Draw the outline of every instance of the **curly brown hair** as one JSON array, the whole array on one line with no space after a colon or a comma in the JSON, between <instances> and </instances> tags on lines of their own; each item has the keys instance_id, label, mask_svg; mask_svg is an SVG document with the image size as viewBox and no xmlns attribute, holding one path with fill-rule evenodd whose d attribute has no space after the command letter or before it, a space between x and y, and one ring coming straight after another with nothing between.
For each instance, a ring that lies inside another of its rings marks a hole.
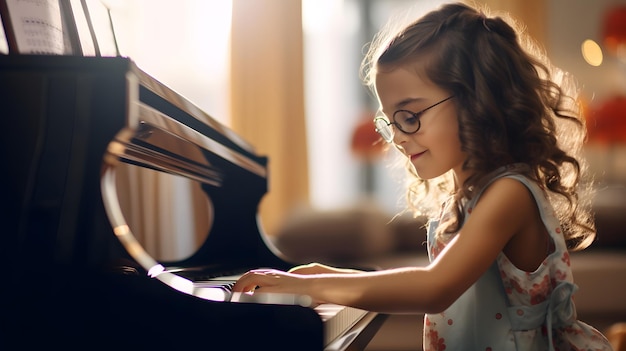
<instances>
[{"instance_id":1,"label":"curly brown hair","mask_svg":"<svg viewBox=\"0 0 626 351\"><path fill-rule=\"evenodd\" d=\"M591 181L585 177L586 165L581 151L586 137L585 121L578 102L576 88L572 77L550 65L548 58L532 40L505 13L494 17L486 15L486 8L478 9L462 3L445 4L407 26L398 33L387 37L382 31L372 44L362 64L362 78L375 94L374 82L377 68L391 68L409 63L419 58L426 60L425 72L431 81L454 95L459 123L459 136L463 151L469 155L462 166L473 173L456 192L448 174L433 180L420 179L408 159L404 159L410 177L407 186L407 199L409 207L416 215L432 215L439 210L443 199L450 197L456 201L456 219L442 229L447 233L456 232L463 221L459 203L462 198L471 199L487 175L500 167L516 163L524 163L531 168L526 176L538 183L546 192L562 225L568 246L572 251L586 248L595 238L595 230L590 209Z\"/></svg>"}]
</instances>

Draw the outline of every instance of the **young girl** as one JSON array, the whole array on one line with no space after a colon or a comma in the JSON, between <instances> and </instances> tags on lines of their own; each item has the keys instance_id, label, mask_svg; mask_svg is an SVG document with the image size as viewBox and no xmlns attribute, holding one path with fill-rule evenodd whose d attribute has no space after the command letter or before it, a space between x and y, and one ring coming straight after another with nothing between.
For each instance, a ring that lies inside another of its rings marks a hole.
<instances>
[{"instance_id":1,"label":"young girl","mask_svg":"<svg viewBox=\"0 0 626 351\"><path fill-rule=\"evenodd\" d=\"M551 68L543 56L533 56L518 33L500 17L491 18L465 4L448 4L416 21L389 39L379 36L364 62L365 81L377 96L382 112L373 121L381 136L405 156L412 181L408 187L408 203L415 213L431 215L428 231L428 251L431 262L427 267L409 267L370 272L359 272L315 264L296 267L288 272L265 269L253 270L243 275L232 289L236 293L289 293L307 295L318 303L331 303L387 313L425 313L424 350L610 350L610 345L601 333L576 319L573 295L577 289L573 282L568 250L580 250L590 244L595 233L585 196L582 159L578 158L585 135L585 127L574 98L567 94L566 76Z\"/></svg>"}]
</instances>

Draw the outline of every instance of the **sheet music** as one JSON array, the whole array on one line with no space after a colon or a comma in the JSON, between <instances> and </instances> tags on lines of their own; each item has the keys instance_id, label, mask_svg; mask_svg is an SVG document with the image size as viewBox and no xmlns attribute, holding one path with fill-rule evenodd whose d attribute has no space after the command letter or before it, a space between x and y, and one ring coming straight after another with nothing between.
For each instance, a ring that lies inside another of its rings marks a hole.
<instances>
[{"instance_id":1,"label":"sheet music","mask_svg":"<svg viewBox=\"0 0 626 351\"><path fill-rule=\"evenodd\" d=\"M58 0L6 0L7 5L13 28L19 52L22 54L64 54L65 44L64 46L63 30L60 6Z\"/></svg>"},{"instance_id":2,"label":"sheet music","mask_svg":"<svg viewBox=\"0 0 626 351\"><path fill-rule=\"evenodd\" d=\"M8 54L9 52L9 47L4 28L2 21L2 18L0 18L0 54Z\"/></svg>"}]
</instances>

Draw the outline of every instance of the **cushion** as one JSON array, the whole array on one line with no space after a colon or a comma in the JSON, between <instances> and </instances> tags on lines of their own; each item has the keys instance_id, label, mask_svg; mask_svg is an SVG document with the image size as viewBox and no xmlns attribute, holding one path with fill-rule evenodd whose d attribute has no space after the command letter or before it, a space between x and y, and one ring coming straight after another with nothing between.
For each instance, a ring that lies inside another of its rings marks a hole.
<instances>
[{"instance_id":1,"label":"cushion","mask_svg":"<svg viewBox=\"0 0 626 351\"><path fill-rule=\"evenodd\" d=\"M374 205L368 204L363 204L352 208L329 210L318 210L311 208L299 208L289 215L279 228L274 239L275 246L289 258L302 263L307 263L313 261L331 263L352 262L388 253L395 247L395 239L392 232L392 227L388 223L391 217Z\"/></svg>"}]
</instances>

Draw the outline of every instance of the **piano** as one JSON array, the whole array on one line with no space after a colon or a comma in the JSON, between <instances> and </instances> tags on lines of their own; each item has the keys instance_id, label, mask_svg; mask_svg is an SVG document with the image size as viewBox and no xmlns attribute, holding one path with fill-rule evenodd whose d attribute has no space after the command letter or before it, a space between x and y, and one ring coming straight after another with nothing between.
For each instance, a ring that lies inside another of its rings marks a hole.
<instances>
[{"instance_id":1,"label":"piano","mask_svg":"<svg viewBox=\"0 0 626 351\"><path fill-rule=\"evenodd\" d=\"M2 153L1 231L0 348L111 349L220 349L357 350L366 346L385 319L384 315L337 305L311 306L307 296L271 295L233 299L228 289L237 276L252 268L269 267L284 270L302 262L284 256L264 234L257 212L260 199L267 193L268 158L256 154L251 145L182 96L138 68L130 58L20 55L0 56L0 121L3 127L0 149Z\"/></svg>"}]
</instances>

